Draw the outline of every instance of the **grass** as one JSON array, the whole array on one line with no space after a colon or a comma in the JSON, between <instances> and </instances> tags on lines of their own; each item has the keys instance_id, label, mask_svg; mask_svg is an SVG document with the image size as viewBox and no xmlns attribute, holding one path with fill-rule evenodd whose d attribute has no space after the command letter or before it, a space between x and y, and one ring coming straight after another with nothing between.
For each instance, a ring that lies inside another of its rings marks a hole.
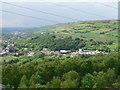
<instances>
[{"instance_id":1,"label":"grass","mask_svg":"<svg viewBox=\"0 0 120 90\"><path fill-rule=\"evenodd\" d=\"M16 58L18 57L12 56L5 56L0 58L2 58L2 60L11 60Z\"/></svg>"}]
</instances>

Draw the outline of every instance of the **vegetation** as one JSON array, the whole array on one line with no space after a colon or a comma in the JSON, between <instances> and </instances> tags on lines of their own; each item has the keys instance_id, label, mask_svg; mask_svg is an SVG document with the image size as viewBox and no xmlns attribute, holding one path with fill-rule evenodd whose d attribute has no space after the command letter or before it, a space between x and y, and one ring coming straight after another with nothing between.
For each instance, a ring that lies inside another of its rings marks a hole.
<instances>
[{"instance_id":1,"label":"vegetation","mask_svg":"<svg viewBox=\"0 0 120 90\"><path fill-rule=\"evenodd\" d=\"M118 43L117 39L118 35L117 30L117 21L90 21L86 22L77 22L58 25L46 29L33 31L26 39L18 37L17 37L10 42L14 44L14 48L10 48L10 53L15 53L14 55L10 56L6 56L2 57L2 73L3 75L2 80L2 84L6 86L8 88L16 88L14 89L23 88L29 88L27 89L34 88L120 88L120 61L118 58ZM109 54L86 55L78 55L73 57L61 56L46 56L40 51L44 48L48 48L54 51L65 50L77 50L81 48L87 50L97 50L102 51L109 52ZM35 55L31 56L24 55L33 50L34 54ZM2 45L4 50L7 46L7 44L5 41Z\"/></svg>"},{"instance_id":2,"label":"vegetation","mask_svg":"<svg viewBox=\"0 0 120 90\"><path fill-rule=\"evenodd\" d=\"M26 59L27 58L20 58L19 57L18 62L14 62L10 63L11 62L4 63L2 73L3 71L3 84L10 88L14 87L15 88L44 88L42 87L49 88L93 88L107 88L105 87L114 88L120 88L119 80L120 74L119 65L120 67L120 62L117 57L117 53L110 53L112 54L104 55L98 55L92 56L85 58L83 56L79 56L71 58L54 58L56 57L50 58L32 58L32 61L29 60L31 59L30 57ZM26 60L26 64L25 62Z\"/></svg>"},{"instance_id":3,"label":"vegetation","mask_svg":"<svg viewBox=\"0 0 120 90\"><path fill-rule=\"evenodd\" d=\"M97 50L101 51L110 52L112 49L108 47L109 43L113 43L112 42L106 43L108 42L103 43L105 42L95 41L92 39L88 40L77 38L73 39L75 38L70 37L58 38L54 35L48 34L44 35L45 36L41 35L32 37L27 40L22 40L18 39L14 42L16 47L18 47L24 51L29 50L33 50L37 51L35 50L39 51L43 49L44 48L48 48L54 51L63 50L77 50L83 48L81 49L92 50ZM116 49L118 48L114 49L114 51L118 50ZM17 43L20 42L22 43Z\"/></svg>"},{"instance_id":4,"label":"vegetation","mask_svg":"<svg viewBox=\"0 0 120 90\"><path fill-rule=\"evenodd\" d=\"M29 39L26 40L18 38L17 40L16 38L15 44L22 48L31 48L36 50L40 50L44 47L47 47L53 50L68 49L76 49L81 48L85 49L94 50L110 51L114 51L118 50L118 28L117 21L111 20L107 20L109 21L93 21L79 22L69 23L57 25L56 26L44 29L42 28L43 30L40 29L34 30L33 35L31 35ZM19 43L20 42L22 43Z\"/></svg>"}]
</instances>

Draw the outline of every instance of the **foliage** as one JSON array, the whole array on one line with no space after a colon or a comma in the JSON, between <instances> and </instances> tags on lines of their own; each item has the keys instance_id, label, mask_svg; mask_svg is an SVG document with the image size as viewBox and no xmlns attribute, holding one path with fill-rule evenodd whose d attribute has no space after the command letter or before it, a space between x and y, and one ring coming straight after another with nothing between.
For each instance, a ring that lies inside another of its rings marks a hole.
<instances>
[{"instance_id":1,"label":"foliage","mask_svg":"<svg viewBox=\"0 0 120 90\"><path fill-rule=\"evenodd\" d=\"M43 87L50 88L78 88L76 87L85 88L103 88L110 87L108 88L115 87L119 87L119 77L120 71L118 71L118 67L120 64L120 62L117 57L117 53L110 53L112 54L104 55L99 55L91 56L84 58L83 56L79 56L71 58L47 58L40 58L36 59L36 57L32 57L32 60L27 62L23 64L20 64L21 60L24 59L24 60L31 59L31 57L27 57L27 59L20 57L22 58L16 58L19 59L19 62L17 62L9 64L3 64L3 71L2 69L3 77L3 85L5 85L8 87L14 87L18 88L22 87L31 88L45 88Z\"/></svg>"}]
</instances>

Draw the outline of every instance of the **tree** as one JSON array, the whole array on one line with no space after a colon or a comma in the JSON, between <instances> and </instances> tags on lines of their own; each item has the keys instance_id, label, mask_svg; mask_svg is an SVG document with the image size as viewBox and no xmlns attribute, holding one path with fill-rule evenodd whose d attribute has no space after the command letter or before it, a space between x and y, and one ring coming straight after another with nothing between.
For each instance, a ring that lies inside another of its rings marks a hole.
<instances>
[{"instance_id":1,"label":"tree","mask_svg":"<svg viewBox=\"0 0 120 90\"><path fill-rule=\"evenodd\" d=\"M41 83L41 80L39 79L41 79L39 75L36 74L36 75L33 74L29 81L30 88L35 88L36 87L36 83L37 85Z\"/></svg>"},{"instance_id":2,"label":"tree","mask_svg":"<svg viewBox=\"0 0 120 90\"><path fill-rule=\"evenodd\" d=\"M78 84L78 81L73 80L69 79L64 81L61 83L61 88L77 88Z\"/></svg>"},{"instance_id":3,"label":"tree","mask_svg":"<svg viewBox=\"0 0 120 90\"><path fill-rule=\"evenodd\" d=\"M82 75L85 75L87 73L91 73L92 71L92 62L89 60L85 61L84 60L81 64L81 68L80 69L82 73Z\"/></svg>"},{"instance_id":4,"label":"tree","mask_svg":"<svg viewBox=\"0 0 120 90\"><path fill-rule=\"evenodd\" d=\"M50 81L52 82L48 82L46 85L46 88L60 88L61 86L61 81L59 77L52 77L54 78Z\"/></svg>"},{"instance_id":5,"label":"tree","mask_svg":"<svg viewBox=\"0 0 120 90\"><path fill-rule=\"evenodd\" d=\"M19 88L28 88L28 84L29 84L27 79L25 75L21 78L21 80L19 86Z\"/></svg>"},{"instance_id":6,"label":"tree","mask_svg":"<svg viewBox=\"0 0 120 90\"><path fill-rule=\"evenodd\" d=\"M119 75L115 82L115 83L112 84L114 88L120 88L120 75Z\"/></svg>"},{"instance_id":7,"label":"tree","mask_svg":"<svg viewBox=\"0 0 120 90\"><path fill-rule=\"evenodd\" d=\"M80 77L78 73L75 71L70 71L66 73L65 73L62 78L63 82L61 83L61 87L64 88L76 88L79 84Z\"/></svg>"},{"instance_id":8,"label":"tree","mask_svg":"<svg viewBox=\"0 0 120 90\"><path fill-rule=\"evenodd\" d=\"M72 80L79 81L80 77L78 73L75 71L70 71L66 73L65 73L62 78L64 80Z\"/></svg>"},{"instance_id":9,"label":"tree","mask_svg":"<svg viewBox=\"0 0 120 90\"><path fill-rule=\"evenodd\" d=\"M45 85L40 85L42 84L38 83L36 84L35 84L34 88L45 88Z\"/></svg>"},{"instance_id":10,"label":"tree","mask_svg":"<svg viewBox=\"0 0 120 90\"><path fill-rule=\"evenodd\" d=\"M3 77L2 78L2 83L5 85L9 84L10 87L14 87L17 88L19 84L19 82L21 78L20 72L17 66L18 65L13 64L9 65L9 64L5 66L7 67L3 67L2 72Z\"/></svg>"},{"instance_id":11,"label":"tree","mask_svg":"<svg viewBox=\"0 0 120 90\"><path fill-rule=\"evenodd\" d=\"M86 76L82 78L81 83L81 87L84 88L93 88L93 87L95 84L95 77L91 74L89 73L85 75Z\"/></svg>"},{"instance_id":12,"label":"tree","mask_svg":"<svg viewBox=\"0 0 120 90\"><path fill-rule=\"evenodd\" d=\"M105 78L107 86L108 87L112 87L112 84L115 82L116 78L115 68L111 69L108 69L106 73Z\"/></svg>"},{"instance_id":13,"label":"tree","mask_svg":"<svg viewBox=\"0 0 120 90\"><path fill-rule=\"evenodd\" d=\"M115 71L114 69L108 69L107 72L99 72L97 76L96 77L96 81L95 79L96 83L96 86L99 88L112 87L112 85L115 81L116 76Z\"/></svg>"}]
</instances>

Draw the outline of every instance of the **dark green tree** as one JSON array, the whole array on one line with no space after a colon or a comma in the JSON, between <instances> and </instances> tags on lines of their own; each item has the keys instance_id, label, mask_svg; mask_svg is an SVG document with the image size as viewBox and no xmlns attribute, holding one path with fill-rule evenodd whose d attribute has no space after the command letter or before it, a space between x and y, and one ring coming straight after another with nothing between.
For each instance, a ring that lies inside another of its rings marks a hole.
<instances>
[{"instance_id":1,"label":"dark green tree","mask_svg":"<svg viewBox=\"0 0 120 90\"><path fill-rule=\"evenodd\" d=\"M84 88L93 88L95 84L95 77L91 74L89 73L85 75L86 76L82 78L81 83L81 87Z\"/></svg>"},{"instance_id":2,"label":"dark green tree","mask_svg":"<svg viewBox=\"0 0 120 90\"><path fill-rule=\"evenodd\" d=\"M25 75L21 78L19 86L19 88L28 88L29 83Z\"/></svg>"}]
</instances>

